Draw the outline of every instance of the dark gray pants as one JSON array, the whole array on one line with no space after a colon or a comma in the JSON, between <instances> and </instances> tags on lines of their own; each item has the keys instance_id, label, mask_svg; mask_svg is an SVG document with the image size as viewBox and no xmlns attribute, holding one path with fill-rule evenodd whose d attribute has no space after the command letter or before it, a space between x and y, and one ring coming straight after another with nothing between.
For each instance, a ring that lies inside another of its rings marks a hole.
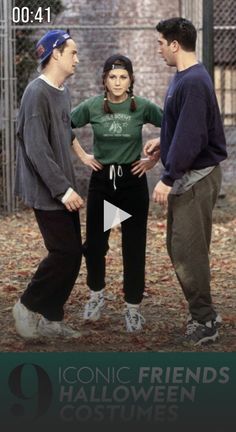
<instances>
[{"instance_id":1,"label":"dark gray pants","mask_svg":"<svg viewBox=\"0 0 236 432\"><path fill-rule=\"evenodd\" d=\"M209 252L212 228L212 213L220 190L221 180L221 169L218 165L211 173L197 183L188 191L180 195L169 195L167 229L167 249L175 270L177 277L189 306L189 310L194 320L205 322L214 318L216 314L212 305L210 289L210 275Z\"/></svg>"}]
</instances>

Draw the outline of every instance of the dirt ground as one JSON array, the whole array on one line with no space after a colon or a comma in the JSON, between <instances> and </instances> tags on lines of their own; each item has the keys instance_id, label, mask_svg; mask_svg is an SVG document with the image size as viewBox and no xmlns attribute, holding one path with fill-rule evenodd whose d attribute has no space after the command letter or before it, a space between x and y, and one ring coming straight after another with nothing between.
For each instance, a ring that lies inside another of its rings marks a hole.
<instances>
[{"instance_id":1,"label":"dirt ground","mask_svg":"<svg viewBox=\"0 0 236 432\"><path fill-rule=\"evenodd\" d=\"M236 194L234 186L225 188L226 196L219 199L215 209L211 252L212 296L216 308L223 318L219 342L199 348L185 346L183 337L187 313L187 307L166 251L165 242L165 232L166 226L165 215L158 205L151 204L148 225L148 231L145 297L142 304L142 312L146 320L146 325L141 333L133 335L126 332L124 322L124 305L122 289L122 265L120 235L120 227L113 229L110 238L110 248L107 258L106 308L100 320L95 323L84 323L82 317L83 308L88 296L88 289L86 285L86 271L84 259L75 286L65 307L65 321L82 332L80 339L64 341L62 339L25 341L16 334L11 310L14 304L24 290L39 262L46 252L31 210L23 210L12 216L0 216L0 239L1 243L0 284L0 352L119 352L150 352L201 351L232 352L236 350L236 314L235 310L236 300L236 278L235 274L236 264ZM82 231L83 239L85 234L85 208L81 212Z\"/></svg>"}]
</instances>

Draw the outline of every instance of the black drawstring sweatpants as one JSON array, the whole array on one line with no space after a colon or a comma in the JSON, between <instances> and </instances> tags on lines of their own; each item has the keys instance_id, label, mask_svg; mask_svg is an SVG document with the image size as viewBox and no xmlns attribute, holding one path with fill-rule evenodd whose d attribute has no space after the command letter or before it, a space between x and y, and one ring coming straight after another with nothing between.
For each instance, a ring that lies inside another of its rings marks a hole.
<instances>
[{"instance_id":1,"label":"black drawstring sweatpants","mask_svg":"<svg viewBox=\"0 0 236 432\"><path fill-rule=\"evenodd\" d=\"M101 171L93 172L90 181L87 205L87 220L86 241L84 245L84 254L86 259L87 271L87 283L90 289L94 291L99 291L105 287L105 257L109 247L108 242L110 230L104 232L104 200L120 208L133 216L121 223L123 265L124 273L123 289L125 301L132 304L138 304L142 301L145 284L145 264L146 234L149 200L149 196L146 175L139 177L131 173L131 165L113 165L113 176L110 180L110 165L104 167Z\"/></svg>"}]
</instances>

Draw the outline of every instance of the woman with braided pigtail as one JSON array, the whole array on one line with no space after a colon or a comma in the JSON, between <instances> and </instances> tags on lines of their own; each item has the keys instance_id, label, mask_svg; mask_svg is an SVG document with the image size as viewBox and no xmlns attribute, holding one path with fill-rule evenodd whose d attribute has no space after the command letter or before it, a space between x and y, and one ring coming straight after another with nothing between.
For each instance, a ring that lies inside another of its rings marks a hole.
<instances>
[{"instance_id":1,"label":"woman with braided pigtail","mask_svg":"<svg viewBox=\"0 0 236 432\"><path fill-rule=\"evenodd\" d=\"M133 83L130 87L129 91L130 99L131 99L130 108L131 111L135 111L136 109L135 96L134 98L133 91Z\"/></svg>"},{"instance_id":2,"label":"woman with braided pigtail","mask_svg":"<svg viewBox=\"0 0 236 432\"><path fill-rule=\"evenodd\" d=\"M108 99L107 91L105 83L107 73L105 71L103 74L103 84L105 89L104 94L104 103L103 108L104 106L104 112L108 113L109 114L113 114L113 113L109 104ZM135 99L133 94L133 90L134 78L132 75L130 86L127 92L130 98L130 111L133 112L136 110L136 104Z\"/></svg>"},{"instance_id":3,"label":"woman with braided pigtail","mask_svg":"<svg viewBox=\"0 0 236 432\"><path fill-rule=\"evenodd\" d=\"M125 321L127 331L132 332L141 330L145 321L140 312L140 306L143 296L145 285L145 262L146 234L149 200L146 172L154 166L159 158L158 151L155 160L142 160L142 128L144 124L149 123L161 127L162 109L152 102L142 97L134 96L133 91L134 81L133 68L130 59L120 54L116 54L108 58L104 64L102 77L104 88L104 94L85 100L72 111L72 126L79 129L89 123L92 125L94 136L94 158L83 151L76 137L73 143L74 149L82 161L93 168L89 189L87 203L87 215L86 238L84 248L87 270L87 283L90 290L90 297L85 306L84 315L85 320L96 321L100 316L105 304L104 298L105 276L105 257L109 248L108 244L110 229L104 231L104 200L133 216L121 223L123 266L124 270L123 287L125 304Z\"/></svg>"}]
</instances>

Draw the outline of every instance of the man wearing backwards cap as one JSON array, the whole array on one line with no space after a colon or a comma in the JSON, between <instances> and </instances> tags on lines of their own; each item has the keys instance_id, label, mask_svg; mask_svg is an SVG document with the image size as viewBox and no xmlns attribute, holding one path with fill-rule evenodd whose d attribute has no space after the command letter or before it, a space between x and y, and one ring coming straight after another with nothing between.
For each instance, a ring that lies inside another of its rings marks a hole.
<instances>
[{"instance_id":1,"label":"man wearing backwards cap","mask_svg":"<svg viewBox=\"0 0 236 432\"><path fill-rule=\"evenodd\" d=\"M29 338L40 336L49 336L79 337L80 333L72 329L63 322L64 311L63 307L68 298L73 287L79 271L81 262L81 242L80 223L78 210L83 205L83 201L76 191L76 183L71 159L70 150L73 135L70 124L70 97L68 89L64 85L64 81L74 73L78 60L76 45L67 32L60 30L52 30L45 34L36 45L36 53L42 74L28 85L23 95L19 112L17 133L18 145L15 185L15 191L25 204L33 209L40 230L48 253L47 257L43 259L25 291L13 308L13 313L17 331L22 337Z\"/></svg>"}]
</instances>

